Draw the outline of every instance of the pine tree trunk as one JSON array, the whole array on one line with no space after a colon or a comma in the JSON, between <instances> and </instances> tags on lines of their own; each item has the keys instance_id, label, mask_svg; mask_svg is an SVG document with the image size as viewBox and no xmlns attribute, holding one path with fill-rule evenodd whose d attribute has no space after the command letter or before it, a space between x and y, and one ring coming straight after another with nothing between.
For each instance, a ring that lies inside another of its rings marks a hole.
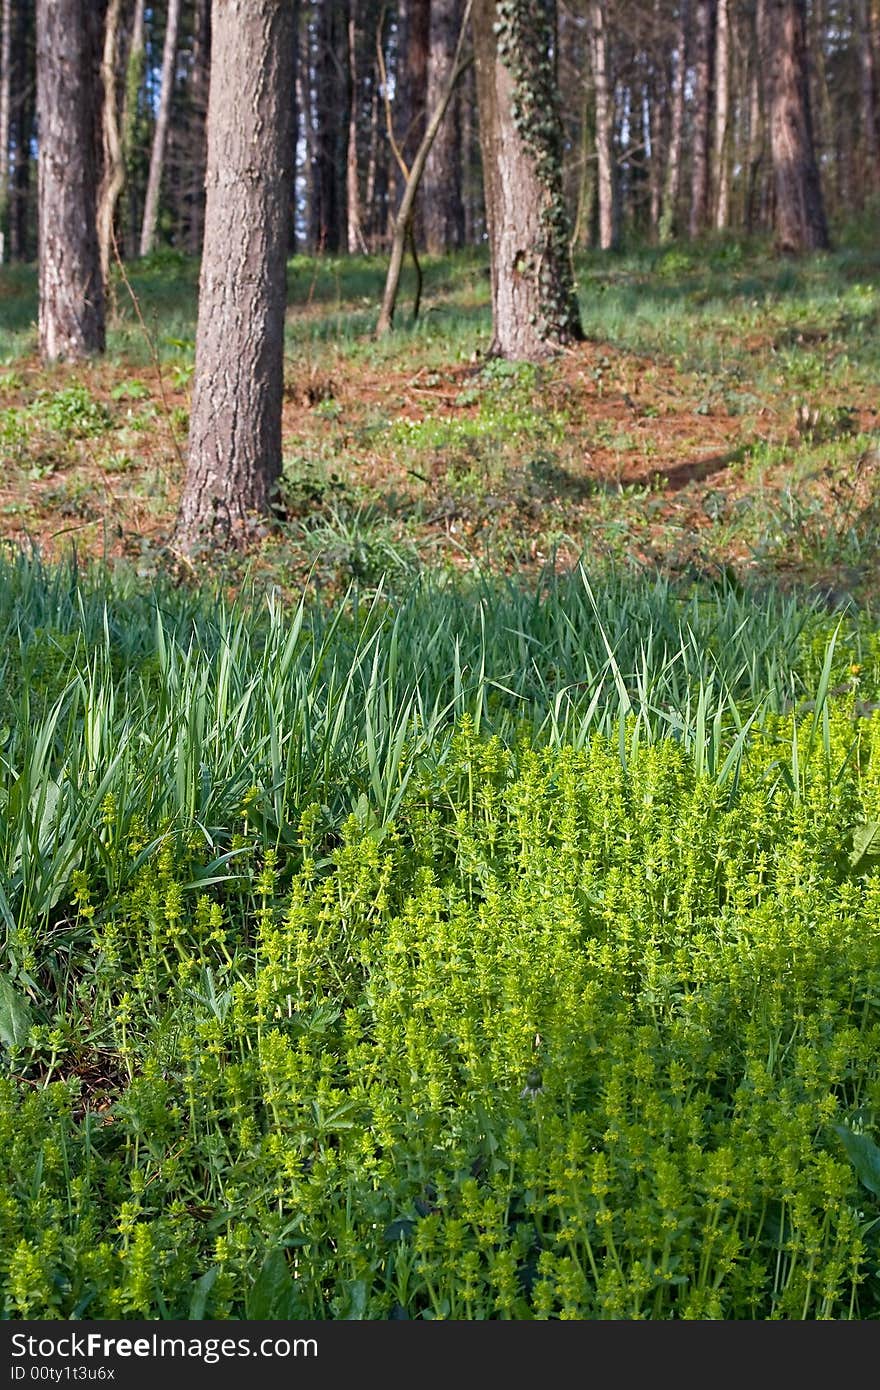
<instances>
[{"instance_id":1,"label":"pine tree trunk","mask_svg":"<svg viewBox=\"0 0 880 1390\"><path fill-rule=\"evenodd\" d=\"M829 243L820 183L813 142L806 55L805 0L766 0L766 31L764 42L768 76L770 145L775 187L775 237L778 248L785 253L794 254L827 247Z\"/></svg>"},{"instance_id":2,"label":"pine tree trunk","mask_svg":"<svg viewBox=\"0 0 880 1390\"><path fill-rule=\"evenodd\" d=\"M122 0L110 0L106 17L101 71L103 94L102 118L103 156L103 172L98 198L97 225L101 271L105 290L108 284L116 207L125 183L125 164L119 125L116 85L118 45Z\"/></svg>"},{"instance_id":3,"label":"pine tree trunk","mask_svg":"<svg viewBox=\"0 0 880 1390\"><path fill-rule=\"evenodd\" d=\"M613 94L610 81L607 27L604 3L592 0L589 12L596 111L596 148L598 168L599 242L602 250L612 250L617 243L618 207L613 142L614 114Z\"/></svg>"},{"instance_id":4,"label":"pine tree trunk","mask_svg":"<svg viewBox=\"0 0 880 1390\"><path fill-rule=\"evenodd\" d=\"M141 91L145 66L144 24L145 0L135 0L130 41L125 71L125 90L123 102L122 131L123 156L128 187L125 236L126 257L132 259L136 256L139 243L137 235L139 203L135 175L135 149Z\"/></svg>"},{"instance_id":5,"label":"pine tree trunk","mask_svg":"<svg viewBox=\"0 0 880 1390\"><path fill-rule=\"evenodd\" d=\"M730 169L729 154L730 132L730 87L731 44L729 0L717 0L717 22L715 51L716 67L715 92L716 96L714 149L715 185L714 223L716 230L724 230L728 225L730 213Z\"/></svg>"},{"instance_id":6,"label":"pine tree trunk","mask_svg":"<svg viewBox=\"0 0 880 1390\"><path fill-rule=\"evenodd\" d=\"M191 143L190 166L190 212L188 228L188 250L195 256L201 253L204 225L204 211L207 140L207 106L210 64L210 0L197 0L194 21L193 52L191 83L190 139Z\"/></svg>"},{"instance_id":7,"label":"pine tree trunk","mask_svg":"<svg viewBox=\"0 0 880 1390\"><path fill-rule=\"evenodd\" d=\"M7 218L9 202L10 162L11 63L12 9L13 0L2 0L2 11L0 15L0 265L5 264L7 241Z\"/></svg>"},{"instance_id":8,"label":"pine tree trunk","mask_svg":"<svg viewBox=\"0 0 880 1390\"><path fill-rule=\"evenodd\" d=\"M676 68L668 155L663 194L663 208L660 219L659 236L661 244L670 241L676 229L678 204L681 185L681 160L684 126L686 69L687 65L687 40L690 11L688 0L680 0L676 39Z\"/></svg>"},{"instance_id":9,"label":"pine tree trunk","mask_svg":"<svg viewBox=\"0 0 880 1390\"><path fill-rule=\"evenodd\" d=\"M252 530L254 516L267 513L281 466L281 428L287 227L292 152L289 139L293 33L291 0L214 0L208 123L207 200L187 472L174 542L186 555L208 545L241 545Z\"/></svg>"},{"instance_id":10,"label":"pine tree trunk","mask_svg":"<svg viewBox=\"0 0 880 1390\"><path fill-rule=\"evenodd\" d=\"M430 6L431 0L401 0L401 60L397 76L400 97L395 100L397 139L407 167L411 168L425 132L428 73ZM419 198L413 213L414 236L419 244L424 241L421 202ZM398 181L401 200L405 192L406 180L401 177Z\"/></svg>"},{"instance_id":11,"label":"pine tree trunk","mask_svg":"<svg viewBox=\"0 0 880 1390\"><path fill-rule=\"evenodd\" d=\"M439 255L462 246L464 239L464 213L461 182L461 128L458 96L454 95L432 146L425 169L423 192L423 222L426 248L430 253ZM463 9L462 0L431 0L427 100L428 112L435 110L450 73Z\"/></svg>"},{"instance_id":12,"label":"pine tree trunk","mask_svg":"<svg viewBox=\"0 0 880 1390\"><path fill-rule=\"evenodd\" d=\"M362 228L358 154L358 101L359 89L357 57L358 53L358 0L349 0L348 33L349 79L350 86L348 143L346 167L347 239L348 252L352 255L367 252Z\"/></svg>"},{"instance_id":13,"label":"pine tree trunk","mask_svg":"<svg viewBox=\"0 0 880 1390\"><path fill-rule=\"evenodd\" d=\"M698 237L708 224L710 204L710 139L713 98L713 82L716 0L696 0L695 21L695 80L690 218L689 233L692 239Z\"/></svg>"},{"instance_id":14,"label":"pine tree trunk","mask_svg":"<svg viewBox=\"0 0 880 1390\"><path fill-rule=\"evenodd\" d=\"M870 192L876 192L880 187L880 137L878 127L875 60L873 50L870 17L866 0L856 0L855 7L856 28L860 61L860 82L861 116L865 185Z\"/></svg>"},{"instance_id":15,"label":"pine tree trunk","mask_svg":"<svg viewBox=\"0 0 880 1390\"><path fill-rule=\"evenodd\" d=\"M485 198L491 261L493 336L490 353L515 360L537 360L583 336L570 257L569 236L561 179L561 136L551 52L551 37L546 9L527 0L476 0L473 10L473 28Z\"/></svg>"},{"instance_id":16,"label":"pine tree trunk","mask_svg":"<svg viewBox=\"0 0 880 1390\"><path fill-rule=\"evenodd\" d=\"M347 27L343 11L337 0L317 0L314 70L315 141L312 183L313 209L312 213L314 250L336 253L344 247L346 234L346 181L348 128L346 43Z\"/></svg>"},{"instance_id":17,"label":"pine tree trunk","mask_svg":"<svg viewBox=\"0 0 880 1390\"><path fill-rule=\"evenodd\" d=\"M95 213L97 200L92 97L92 55L88 37L84 0L37 0L37 98L40 139L38 172L39 232L39 350L45 363L61 359L77 360L104 349L104 294L100 268Z\"/></svg>"},{"instance_id":18,"label":"pine tree trunk","mask_svg":"<svg viewBox=\"0 0 880 1390\"><path fill-rule=\"evenodd\" d=\"M153 140L140 243L140 256L147 256L155 248L158 221L159 203L172 100L181 0L169 0L163 52L160 98Z\"/></svg>"},{"instance_id":19,"label":"pine tree trunk","mask_svg":"<svg viewBox=\"0 0 880 1390\"><path fill-rule=\"evenodd\" d=\"M25 261L31 258L31 223L38 220L33 216L32 171L33 162L31 152L34 141L36 122L36 84L34 77L36 39L33 7L17 3L13 15L11 70L9 179L9 203L8 216L10 261Z\"/></svg>"}]
</instances>

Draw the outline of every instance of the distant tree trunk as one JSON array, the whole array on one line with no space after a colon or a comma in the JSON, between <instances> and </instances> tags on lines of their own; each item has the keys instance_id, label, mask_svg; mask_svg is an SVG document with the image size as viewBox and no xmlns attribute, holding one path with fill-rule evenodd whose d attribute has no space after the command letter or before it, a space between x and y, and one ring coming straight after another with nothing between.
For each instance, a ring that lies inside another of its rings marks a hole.
<instances>
[{"instance_id":1,"label":"distant tree trunk","mask_svg":"<svg viewBox=\"0 0 880 1390\"><path fill-rule=\"evenodd\" d=\"M687 41L690 8L687 0L680 0L676 36L676 66L669 146L663 194L663 209L660 220L659 235L661 243L667 243L675 232L681 180L681 160L684 125L686 72L687 68Z\"/></svg>"},{"instance_id":2,"label":"distant tree trunk","mask_svg":"<svg viewBox=\"0 0 880 1390\"><path fill-rule=\"evenodd\" d=\"M188 249L191 254L198 255L201 251L204 227L204 209L207 142L207 109L210 63L210 0L196 0L194 19L193 51L190 96L190 214L188 228Z\"/></svg>"},{"instance_id":3,"label":"distant tree trunk","mask_svg":"<svg viewBox=\"0 0 880 1390\"><path fill-rule=\"evenodd\" d=\"M492 354L516 360L536 360L583 336L570 256L569 235L561 178L561 136L551 52L551 35L546 7L524 0L474 0L473 27L482 158L491 265L493 324Z\"/></svg>"},{"instance_id":4,"label":"distant tree trunk","mask_svg":"<svg viewBox=\"0 0 880 1390\"><path fill-rule=\"evenodd\" d=\"M348 123L347 87L348 81L346 53L347 25L343 9L337 0L317 0L314 70L315 143L312 186L313 204L312 216L314 250L338 253L345 243L346 221L345 213Z\"/></svg>"},{"instance_id":5,"label":"distant tree trunk","mask_svg":"<svg viewBox=\"0 0 880 1390\"><path fill-rule=\"evenodd\" d=\"M2 0L2 11L0 15L0 265L5 264L7 240L7 218L9 203L10 161L11 66L12 0Z\"/></svg>"},{"instance_id":6,"label":"distant tree trunk","mask_svg":"<svg viewBox=\"0 0 880 1390\"><path fill-rule=\"evenodd\" d=\"M181 0L168 0L168 8L163 53L160 97L153 139L140 243L140 256L147 256L155 247L158 220L159 203L173 92Z\"/></svg>"},{"instance_id":7,"label":"distant tree trunk","mask_svg":"<svg viewBox=\"0 0 880 1390\"><path fill-rule=\"evenodd\" d=\"M757 39L751 52L748 85L748 136L744 220L746 231L752 233L757 229L761 205L761 188L762 166L764 162L766 138L761 96L762 79L762 66ZM766 0L758 0L756 27L758 35L763 34L764 24L763 16Z\"/></svg>"},{"instance_id":8,"label":"distant tree trunk","mask_svg":"<svg viewBox=\"0 0 880 1390\"><path fill-rule=\"evenodd\" d=\"M417 318L421 287L421 273L414 244L413 221L415 202L431 148L445 117L458 79L468 64L460 61L472 0L467 0L460 24L459 34L445 86L440 92L437 107L430 114L420 145L406 174L403 195L394 223L390 260L376 332L378 337L387 334L393 326L397 295L407 240L413 253L418 279L413 317ZM395 144L395 152L403 163L402 157Z\"/></svg>"},{"instance_id":9,"label":"distant tree trunk","mask_svg":"<svg viewBox=\"0 0 880 1390\"><path fill-rule=\"evenodd\" d=\"M452 100L429 153L424 174L423 226L427 251L437 255L462 246L464 239L464 210L462 198L461 174L462 152L458 94ZM427 93L427 109L430 113L436 109L449 77L463 10L462 0L431 0L429 54Z\"/></svg>"},{"instance_id":10,"label":"distant tree trunk","mask_svg":"<svg viewBox=\"0 0 880 1390\"><path fill-rule=\"evenodd\" d=\"M36 84L34 77L36 58L35 20L33 6L16 3L14 7L11 64L11 85L9 183L10 188L8 215L9 241L9 257L11 261L25 261L31 257L31 224L37 221L33 215L32 176L33 161L31 152L34 141L36 118Z\"/></svg>"},{"instance_id":11,"label":"distant tree trunk","mask_svg":"<svg viewBox=\"0 0 880 1390\"><path fill-rule=\"evenodd\" d=\"M401 0L401 62L398 70L399 98L395 103L397 119L398 141L404 160L408 167L412 165L424 135L426 124L426 114L431 0ZM417 204L413 212L414 235L419 244L424 241L420 199ZM406 181L401 181L401 198Z\"/></svg>"},{"instance_id":12,"label":"distant tree trunk","mask_svg":"<svg viewBox=\"0 0 880 1390\"><path fill-rule=\"evenodd\" d=\"M696 0L695 17L695 80L690 221L689 232L691 238L697 238L708 224L710 204L710 139L713 96L713 81L715 22L717 0Z\"/></svg>"},{"instance_id":13,"label":"distant tree trunk","mask_svg":"<svg viewBox=\"0 0 880 1390\"><path fill-rule=\"evenodd\" d=\"M128 192L125 225L125 245L127 258L135 258L139 243L137 234L139 205L135 174L138 119L145 64L144 22L145 18L145 0L135 0L130 41L125 69L125 88L123 102L122 129L122 142Z\"/></svg>"},{"instance_id":14,"label":"distant tree trunk","mask_svg":"<svg viewBox=\"0 0 880 1390\"><path fill-rule=\"evenodd\" d=\"M856 0L855 7L856 28L860 58L860 78L861 118L866 187L871 192L876 192L880 186L880 136L878 130L875 59L873 50L870 17L866 0Z\"/></svg>"},{"instance_id":15,"label":"distant tree trunk","mask_svg":"<svg viewBox=\"0 0 880 1390\"><path fill-rule=\"evenodd\" d=\"M613 142L614 120L613 90L610 83L607 27L604 0L591 0L589 12L596 115L595 123L598 172L599 237L601 250L614 249L618 239L618 205Z\"/></svg>"},{"instance_id":16,"label":"distant tree trunk","mask_svg":"<svg viewBox=\"0 0 880 1390\"><path fill-rule=\"evenodd\" d=\"M827 247L829 243L820 183L813 142L806 57L805 0L766 0L765 32L762 46L768 66L770 148L775 187L775 237L778 248L786 253L794 254Z\"/></svg>"},{"instance_id":17,"label":"distant tree trunk","mask_svg":"<svg viewBox=\"0 0 880 1390\"><path fill-rule=\"evenodd\" d=\"M235 545L246 540L253 514L266 514L281 467L281 428L287 227L291 154L289 133L294 9L289 0L214 0L212 18L212 62L208 115L207 203L187 470L174 542L186 555L205 545Z\"/></svg>"},{"instance_id":18,"label":"distant tree trunk","mask_svg":"<svg viewBox=\"0 0 880 1390\"><path fill-rule=\"evenodd\" d=\"M104 300L95 217L97 200L92 97L92 53L88 38L84 0L37 0L37 95L39 130L39 350L45 363L61 359L77 360L104 349Z\"/></svg>"},{"instance_id":19,"label":"distant tree trunk","mask_svg":"<svg viewBox=\"0 0 880 1390\"><path fill-rule=\"evenodd\" d=\"M348 33L349 80L350 89L348 142L346 168L347 239L348 252L353 255L367 252L362 228L358 154L358 95L359 91L357 58L358 44L358 0L349 0Z\"/></svg>"},{"instance_id":20,"label":"distant tree trunk","mask_svg":"<svg viewBox=\"0 0 880 1390\"><path fill-rule=\"evenodd\" d=\"M293 36L292 49L292 73L290 87L290 114L291 174L289 190L288 238L288 255L296 254L298 243L298 151L301 115L299 100L300 50L300 0L292 0L292 8L293 12L291 22Z\"/></svg>"},{"instance_id":21,"label":"distant tree trunk","mask_svg":"<svg viewBox=\"0 0 880 1390\"><path fill-rule=\"evenodd\" d=\"M729 155L730 133L730 93L731 39L728 0L717 0L717 20L715 54L716 60L715 103L715 136L714 140L715 184L714 222L716 230L723 230L728 226L730 213L730 166Z\"/></svg>"},{"instance_id":22,"label":"distant tree trunk","mask_svg":"<svg viewBox=\"0 0 880 1390\"><path fill-rule=\"evenodd\" d=\"M122 0L110 0L106 17L101 72L103 95L102 111L103 171L98 197L97 226L101 270L105 291L108 284L116 207L125 183L125 164L119 125L116 86L118 45Z\"/></svg>"}]
</instances>

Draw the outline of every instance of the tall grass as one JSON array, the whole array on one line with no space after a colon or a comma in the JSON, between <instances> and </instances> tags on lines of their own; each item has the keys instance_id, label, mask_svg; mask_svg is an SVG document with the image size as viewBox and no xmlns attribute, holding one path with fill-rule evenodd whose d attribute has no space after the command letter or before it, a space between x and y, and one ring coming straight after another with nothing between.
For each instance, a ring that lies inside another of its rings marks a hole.
<instances>
[{"instance_id":1,"label":"tall grass","mask_svg":"<svg viewBox=\"0 0 880 1390\"><path fill-rule=\"evenodd\" d=\"M167 834L196 834L208 849L204 878L235 875L229 831L244 809L266 847L296 855L300 816L311 805L327 834L353 811L379 828L392 822L416 767L443 764L457 723L467 716L477 734L536 745L585 745L595 732L613 740L623 763L660 738L677 739L698 771L735 787L742 753L755 730L807 702L814 707L812 735L780 751L779 776L798 791L808 759L830 753L820 716L829 691L855 663L864 689L877 677L874 646L854 621L833 630L818 609L771 595L759 602L728 587L681 597L659 580L649 587L613 577L593 586L584 570L528 589L507 581L452 586L425 577L404 593L349 594L331 609L311 600L288 606L277 596L236 601L159 584L148 594L104 573L80 574L74 565L53 570L23 558L2 564L0 592L3 680L0 720L0 913L15 938L45 927L68 892L75 869L103 875L108 893L118 893L124 867L108 847L130 842L136 827L145 826L144 846Z\"/></svg>"}]
</instances>

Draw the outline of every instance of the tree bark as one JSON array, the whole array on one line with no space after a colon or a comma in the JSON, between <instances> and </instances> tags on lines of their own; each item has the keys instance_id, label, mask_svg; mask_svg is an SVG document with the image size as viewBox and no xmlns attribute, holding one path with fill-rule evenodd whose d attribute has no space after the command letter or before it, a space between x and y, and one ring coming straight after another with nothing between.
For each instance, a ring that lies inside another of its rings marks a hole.
<instances>
[{"instance_id":1,"label":"tree bark","mask_svg":"<svg viewBox=\"0 0 880 1390\"><path fill-rule=\"evenodd\" d=\"M359 91L357 58L358 50L358 0L349 0L348 33L349 84L350 88L348 144L346 166L347 246L349 254L367 253L362 227L358 155L358 95Z\"/></svg>"},{"instance_id":2,"label":"tree bark","mask_svg":"<svg viewBox=\"0 0 880 1390\"><path fill-rule=\"evenodd\" d=\"M778 249L784 253L795 254L828 247L829 240L813 140L806 57L805 0L766 0L765 33L762 46L768 65L769 121L771 157L775 184L775 237Z\"/></svg>"},{"instance_id":3,"label":"tree bark","mask_svg":"<svg viewBox=\"0 0 880 1390\"><path fill-rule=\"evenodd\" d=\"M439 255L462 246L464 239L464 212L461 181L461 129L457 91L453 96L433 143L426 163L424 178L423 221L426 248L432 254ZM431 0L427 97L428 112L436 110L452 69L457 36L461 26L462 0Z\"/></svg>"},{"instance_id":4,"label":"tree bark","mask_svg":"<svg viewBox=\"0 0 880 1390\"><path fill-rule=\"evenodd\" d=\"M571 262L568 221L565 210L561 174L561 136L552 60L552 39L546 8L526 0L474 0L473 27L484 185L491 263L493 334L490 353L515 360L538 360L583 336Z\"/></svg>"},{"instance_id":5,"label":"tree bark","mask_svg":"<svg viewBox=\"0 0 880 1390\"><path fill-rule=\"evenodd\" d=\"M316 23L314 70L315 142L312 187L313 249L334 253L339 252L346 242L346 180L348 127L347 27L344 12L337 0L318 0Z\"/></svg>"},{"instance_id":6,"label":"tree bark","mask_svg":"<svg viewBox=\"0 0 880 1390\"><path fill-rule=\"evenodd\" d=\"M147 256L155 248L161 186L170 117L174 80L181 0L169 0L163 52L160 99L153 139L140 243L140 256Z\"/></svg>"},{"instance_id":7,"label":"tree bark","mask_svg":"<svg viewBox=\"0 0 880 1390\"><path fill-rule=\"evenodd\" d=\"M104 349L104 300L96 226L96 183L92 94L92 59L83 0L37 0L37 97L39 128L38 200L39 206L39 335L41 356L46 363L62 359L77 360Z\"/></svg>"},{"instance_id":8,"label":"tree bark","mask_svg":"<svg viewBox=\"0 0 880 1390\"><path fill-rule=\"evenodd\" d=\"M698 237L708 224L710 204L710 139L713 96L713 81L715 22L717 0L696 0L695 21L695 80L692 163L691 198L689 233L692 239Z\"/></svg>"},{"instance_id":9,"label":"tree bark","mask_svg":"<svg viewBox=\"0 0 880 1390\"><path fill-rule=\"evenodd\" d=\"M731 44L729 0L717 0L717 19L715 53L716 65L715 91L716 95L714 145L715 181L714 224L717 230L724 230L728 225L730 213L730 172L729 149L730 144Z\"/></svg>"},{"instance_id":10,"label":"tree bark","mask_svg":"<svg viewBox=\"0 0 880 1390\"><path fill-rule=\"evenodd\" d=\"M214 0L212 16L212 62L208 116L207 200L187 472L174 543L189 556L206 545L241 545L252 530L254 516L267 513L281 466L281 430L287 227L291 154L289 135L293 0Z\"/></svg>"},{"instance_id":11,"label":"tree bark","mask_svg":"<svg viewBox=\"0 0 880 1390\"><path fill-rule=\"evenodd\" d=\"M667 243L672 237L676 229L678 204L681 185L681 160L684 126L686 73L687 65L687 41L690 9L688 0L680 0L675 44L676 54L675 82L673 95L669 146L663 194L663 205L659 228L659 237L661 244Z\"/></svg>"},{"instance_id":12,"label":"tree bark","mask_svg":"<svg viewBox=\"0 0 880 1390\"><path fill-rule=\"evenodd\" d=\"M11 86L12 0L2 0L2 12L0 16L0 265L5 264L7 237L7 216L9 204L10 165L9 160L10 140Z\"/></svg>"},{"instance_id":13,"label":"tree bark","mask_svg":"<svg viewBox=\"0 0 880 1390\"><path fill-rule=\"evenodd\" d=\"M596 114L595 120L598 173L599 240L601 249L610 250L616 246L618 238L618 202L613 143L614 107L609 72L608 39L604 0L591 0L589 11Z\"/></svg>"},{"instance_id":14,"label":"tree bark","mask_svg":"<svg viewBox=\"0 0 880 1390\"><path fill-rule=\"evenodd\" d=\"M110 0L106 17L101 72L103 95L102 113L103 171L98 197L97 220L100 265L105 292L108 284L114 223L117 204L125 183L125 164L118 117L116 82L118 45L122 0Z\"/></svg>"}]
</instances>

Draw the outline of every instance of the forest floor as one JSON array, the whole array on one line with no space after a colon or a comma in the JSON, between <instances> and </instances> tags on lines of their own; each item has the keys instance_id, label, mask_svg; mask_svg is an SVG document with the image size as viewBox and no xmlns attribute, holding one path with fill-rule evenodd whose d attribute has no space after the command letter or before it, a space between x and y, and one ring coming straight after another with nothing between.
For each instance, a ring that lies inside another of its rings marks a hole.
<instances>
[{"instance_id":1,"label":"forest floor","mask_svg":"<svg viewBox=\"0 0 880 1390\"><path fill-rule=\"evenodd\" d=\"M765 246L729 242L580 260L578 270L587 342L539 367L486 360L490 321L485 260L474 253L427 262L422 316L412 327L405 280L396 332L380 343L372 334L385 265L381 260L295 258L289 263L283 467L276 524L257 532L250 553L226 560L232 588L245 571L294 590L311 580L324 592L409 574L421 568L537 573L546 568L636 566L668 575L820 589L832 600L870 598L880 581L880 420L877 385L880 363L880 250L853 234L834 253L798 263L773 260ZM36 285L31 269L0 272L0 536L14 548L35 546L46 559L70 550L131 565L143 576L178 562L168 546L184 470L196 313L197 266L165 251L114 282L107 356L86 366L43 369L35 353Z\"/></svg>"}]
</instances>

